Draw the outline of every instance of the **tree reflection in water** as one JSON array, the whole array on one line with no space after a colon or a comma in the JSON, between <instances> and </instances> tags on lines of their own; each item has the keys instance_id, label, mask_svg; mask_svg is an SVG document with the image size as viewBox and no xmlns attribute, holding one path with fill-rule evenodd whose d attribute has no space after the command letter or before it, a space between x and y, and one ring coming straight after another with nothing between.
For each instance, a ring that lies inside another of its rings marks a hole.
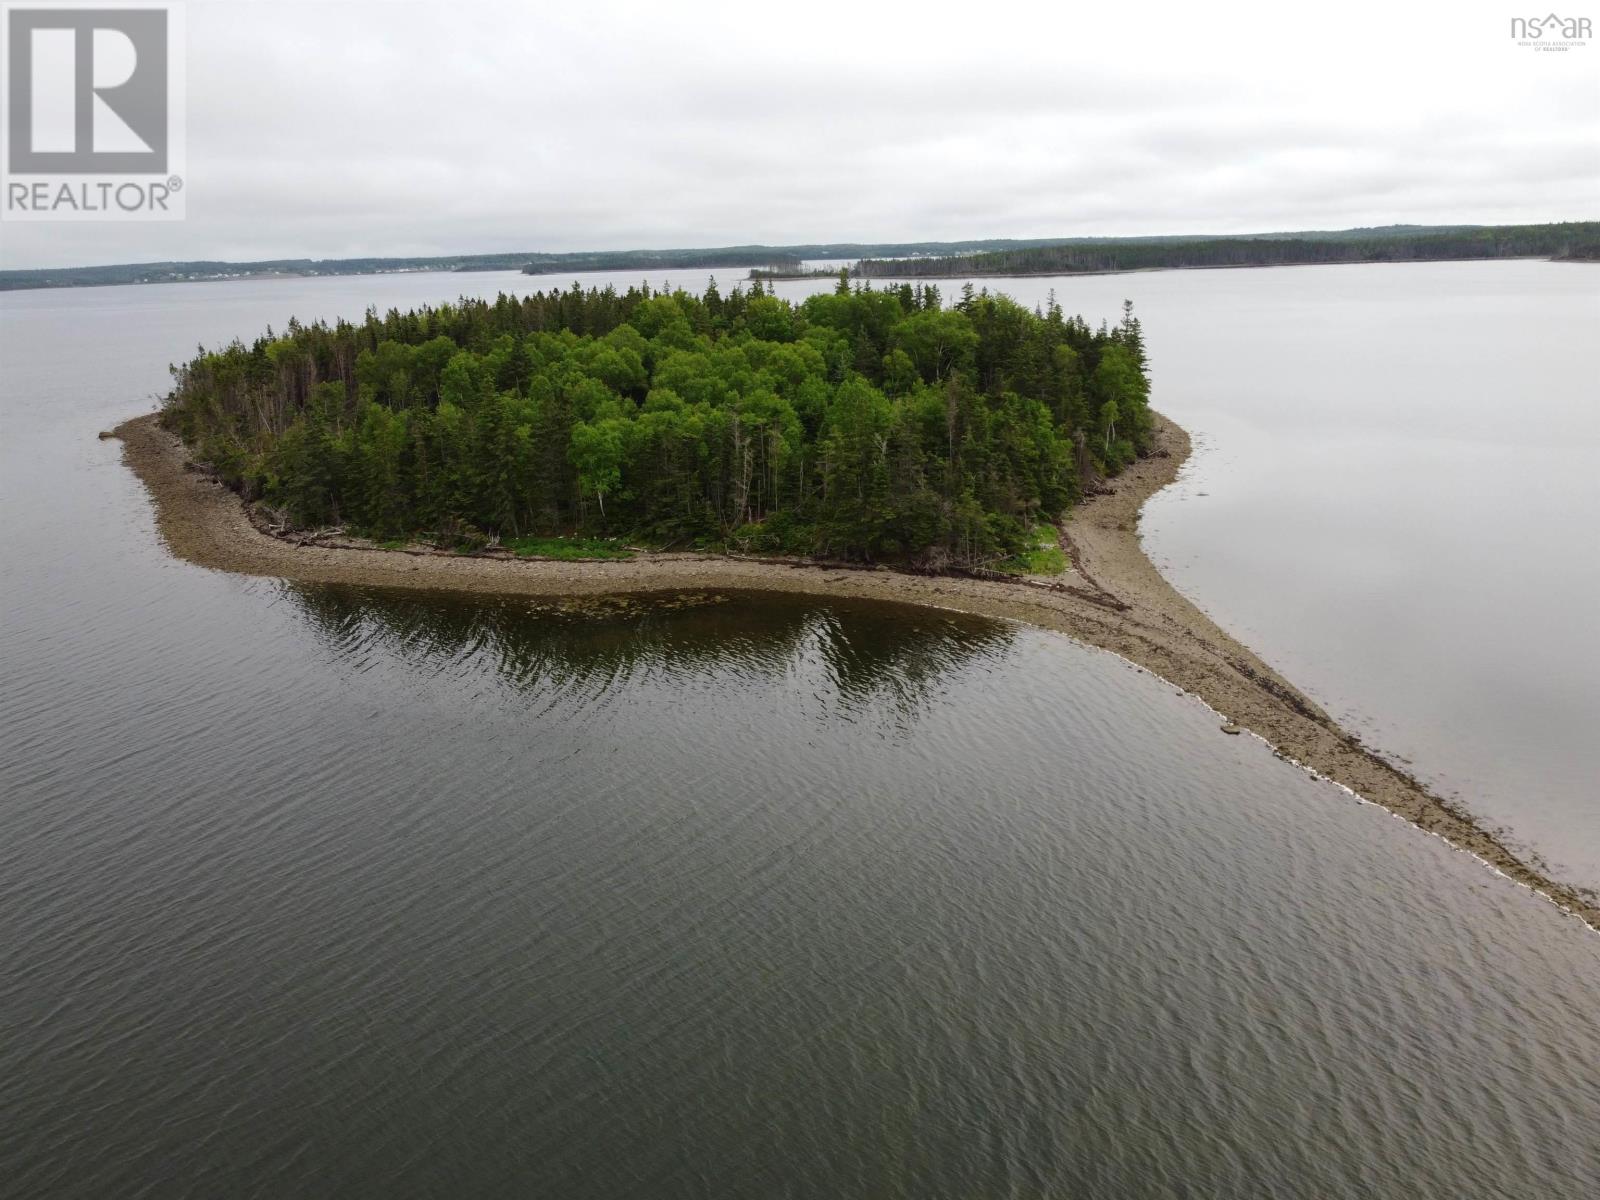
<instances>
[{"instance_id":1,"label":"tree reflection in water","mask_svg":"<svg viewBox=\"0 0 1600 1200\"><path fill-rule=\"evenodd\" d=\"M722 590L665 595L625 595L554 600L514 596L483 596L285 583L283 592L308 619L320 644L353 669L366 670L377 653L387 653L416 673L457 678L487 672L543 709L582 709L605 704L629 685L679 686L780 679L813 691L832 715L853 719L879 708L900 725L912 720L938 695L952 672L978 659L992 659L1012 646L1013 630L1000 621L906 605Z\"/></svg>"}]
</instances>

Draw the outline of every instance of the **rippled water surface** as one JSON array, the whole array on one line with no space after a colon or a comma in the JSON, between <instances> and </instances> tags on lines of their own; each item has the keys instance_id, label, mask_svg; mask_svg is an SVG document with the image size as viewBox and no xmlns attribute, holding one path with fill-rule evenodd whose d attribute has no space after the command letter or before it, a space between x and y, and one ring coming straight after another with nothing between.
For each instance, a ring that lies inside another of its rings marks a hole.
<instances>
[{"instance_id":1,"label":"rippled water surface","mask_svg":"<svg viewBox=\"0 0 1600 1200\"><path fill-rule=\"evenodd\" d=\"M933 611L721 593L567 606L286 585L207 573L163 554L143 492L95 432L135 408L193 343L311 312L357 312L373 297L410 303L462 285L454 276L105 290L3 299L0 766L0 1192L25 1196L1591 1196L1600 1186L1600 942L1577 923L1463 855L1277 760L1256 740L1221 737L1213 713L1118 660L1038 631Z\"/></svg>"},{"instance_id":2,"label":"rippled water surface","mask_svg":"<svg viewBox=\"0 0 1600 1200\"><path fill-rule=\"evenodd\" d=\"M1142 524L1147 549L1175 585L1340 719L1572 884L1600 890L1600 557L1600 370L1592 348L1600 323L1600 267L1543 260L1184 271L979 281L1033 305L1054 293L1068 311L1115 320L1123 297L1135 300L1151 354L1155 404L1195 434L1197 451L1180 484L1148 504Z\"/></svg>"}]
</instances>

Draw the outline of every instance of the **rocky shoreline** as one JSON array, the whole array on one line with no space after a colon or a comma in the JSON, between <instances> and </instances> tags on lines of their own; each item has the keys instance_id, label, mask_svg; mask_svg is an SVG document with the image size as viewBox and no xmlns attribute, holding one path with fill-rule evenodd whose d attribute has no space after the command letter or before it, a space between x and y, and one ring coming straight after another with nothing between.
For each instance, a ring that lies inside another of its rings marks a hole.
<instances>
[{"instance_id":1,"label":"rocky shoreline","mask_svg":"<svg viewBox=\"0 0 1600 1200\"><path fill-rule=\"evenodd\" d=\"M1277 753L1446 840L1600 930L1600 904L1525 861L1470 816L1373 752L1178 593L1143 554L1136 523L1144 501L1173 481L1191 449L1186 431L1158 417L1158 451L1119 476L1114 489L1075 509L1061 533L1073 569L1060 581L1010 581L922 575L821 563L686 553L643 553L629 560L567 562L382 549L368 544L276 536L236 496L191 461L185 447L152 414L128 420L114 431L124 444L124 459L150 491L159 532L173 555L210 569L308 582L542 596L570 596L712 589L770 590L822 596L849 596L921 604L1029 623L1111 651L1204 700L1231 725L1258 734Z\"/></svg>"}]
</instances>

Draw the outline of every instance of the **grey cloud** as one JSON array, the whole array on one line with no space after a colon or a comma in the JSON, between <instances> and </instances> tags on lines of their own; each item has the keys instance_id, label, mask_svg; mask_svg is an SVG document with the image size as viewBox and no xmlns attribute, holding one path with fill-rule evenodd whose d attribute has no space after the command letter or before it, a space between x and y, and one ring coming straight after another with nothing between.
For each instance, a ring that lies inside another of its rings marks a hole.
<instances>
[{"instance_id":1,"label":"grey cloud","mask_svg":"<svg viewBox=\"0 0 1600 1200\"><path fill-rule=\"evenodd\" d=\"M12 267L177 258L430 253L766 242L1249 231L1412 221L1530 221L1600 217L1600 44L1570 55L1520 54L1504 37L1504 8L1492 0L1298 9L1280 5L814 4L780 13L743 5L587 5L352 3L242 4L189 2L189 220L175 225L5 225L0 260Z\"/></svg>"}]
</instances>

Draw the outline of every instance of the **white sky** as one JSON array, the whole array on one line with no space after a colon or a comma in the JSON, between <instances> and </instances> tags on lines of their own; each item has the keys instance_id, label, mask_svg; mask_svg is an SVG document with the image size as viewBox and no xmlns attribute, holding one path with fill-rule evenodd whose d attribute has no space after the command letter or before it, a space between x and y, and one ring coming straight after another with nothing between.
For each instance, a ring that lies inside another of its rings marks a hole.
<instances>
[{"instance_id":1,"label":"white sky","mask_svg":"<svg viewBox=\"0 0 1600 1200\"><path fill-rule=\"evenodd\" d=\"M1391 223L1491 223L1600 218L1600 39L1567 54L1531 53L1509 37L1511 15L1547 11L1522 0L1361 3L973 3L666 3L188 2L188 219L180 223L3 224L0 262L10 268L171 259L438 254L508 251L1308 229ZM1600 0L1561 0L1561 9L1600 24Z\"/></svg>"}]
</instances>

